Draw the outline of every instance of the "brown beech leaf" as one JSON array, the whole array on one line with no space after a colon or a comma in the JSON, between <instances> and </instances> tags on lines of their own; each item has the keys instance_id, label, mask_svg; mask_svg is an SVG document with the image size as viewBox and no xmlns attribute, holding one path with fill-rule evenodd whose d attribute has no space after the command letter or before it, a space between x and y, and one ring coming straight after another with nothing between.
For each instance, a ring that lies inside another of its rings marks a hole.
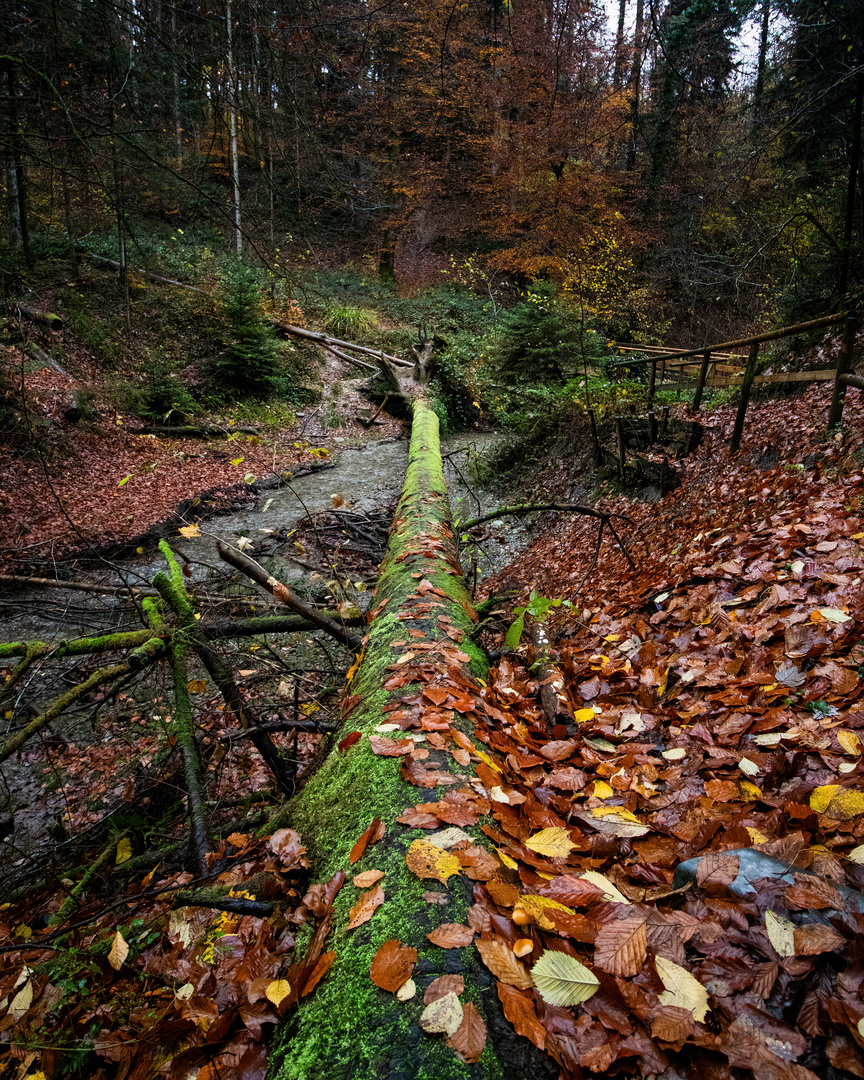
<instances>
[{"instance_id":1,"label":"brown beech leaf","mask_svg":"<svg viewBox=\"0 0 864 1080\"><path fill-rule=\"evenodd\" d=\"M425 902L436 905L442 906L448 903L449 899L450 899L449 894L438 891L429 890L423 892L421 895Z\"/></svg>"},{"instance_id":2,"label":"brown beech leaf","mask_svg":"<svg viewBox=\"0 0 864 1080\"><path fill-rule=\"evenodd\" d=\"M595 944L594 964L604 970L617 977L632 977L641 970L646 960L647 952L646 915L640 915L612 921L601 926L597 932Z\"/></svg>"},{"instance_id":3,"label":"brown beech leaf","mask_svg":"<svg viewBox=\"0 0 864 1080\"><path fill-rule=\"evenodd\" d=\"M429 941L438 946L447 949L463 947L470 944L474 938L474 931L469 927L456 923L446 923L440 925L430 933L426 935Z\"/></svg>"},{"instance_id":4,"label":"brown beech leaf","mask_svg":"<svg viewBox=\"0 0 864 1080\"><path fill-rule=\"evenodd\" d=\"M380 818L374 818L368 827L361 835L355 843L349 855L349 862L352 864L356 863L361 858L369 844L373 844L382 838L386 830L386 826L383 823Z\"/></svg>"},{"instance_id":5,"label":"brown beech leaf","mask_svg":"<svg viewBox=\"0 0 864 1080\"><path fill-rule=\"evenodd\" d=\"M369 740L370 746L374 754L378 756L401 756L409 753L413 751L415 747L414 739L391 739L376 735L370 735Z\"/></svg>"},{"instance_id":6,"label":"brown beech leaf","mask_svg":"<svg viewBox=\"0 0 864 1080\"><path fill-rule=\"evenodd\" d=\"M809 874L796 875L795 882L787 887L784 893L784 898L789 908L793 910L816 910L829 908L843 910L844 906L843 898L836 888L822 879Z\"/></svg>"},{"instance_id":7,"label":"brown beech leaf","mask_svg":"<svg viewBox=\"0 0 864 1080\"><path fill-rule=\"evenodd\" d=\"M695 1032L695 1022L692 1010L670 1005L659 1005L651 1016L651 1031L652 1037L661 1041L671 1043L682 1043Z\"/></svg>"},{"instance_id":8,"label":"brown beech leaf","mask_svg":"<svg viewBox=\"0 0 864 1080\"><path fill-rule=\"evenodd\" d=\"M718 852L710 852L701 857L697 866L696 881L698 886L703 887L710 885L729 885L739 874L739 860L737 856Z\"/></svg>"},{"instance_id":9,"label":"brown beech leaf","mask_svg":"<svg viewBox=\"0 0 864 1080\"><path fill-rule=\"evenodd\" d=\"M337 744L337 748L341 753L354 745L362 738L362 732L358 731L352 731ZM359 701L359 695L352 695L352 697L356 697Z\"/></svg>"},{"instance_id":10,"label":"brown beech leaf","mask_svg":"<svg viewBox=\"0 0 864 1080\"><path fill-rule=\"evenodd\" d=\"M305 996L311 993L327 972L332 964L336 956L335 950L321 954L312 971L307 978L301 992L301 996Z\"/></svg>"},{"instance_id":11,"label":"brown beech leaf","mask_svg":"<svg viewBox=\"0 0 864 1080\"><path fill-rule=\"evenodd\" d=\"M464 980L462 975L452 974L438 977L431 982L425 992L423 1002L427 1005L450 992L456 993L457 997L464 992Z\"/></svg>"},{"instance_id":12,"label":"brown beech leaf","mask_svg":"<svg viewBox=\"0 0 864 1080\"><path fill-rule=\"evenodd\" d=\"M477 948L486 966L497 979L519 989L529 989L534 985L527 968L515 956L509 945L504 942L494 939L481 939L476 942Z\"/></svg>"},{"instance_id":13,"label":"brown beech leaf","mask_svg":"<svg viewBox=\"0 0 864 1080\"><path fill-rule=\"evenodd\" d=\"M605 895L602 889L588 880L570 875L558 875L537 889L538 893L568 907L585 907L603 900Z\"/></svg>"},{"instance_id":14,"label":"brown beech leaf","mask_svg":"<svg viewBox=\"0 0 864 1080\"><path fill-rule=\"evenodd\" d=\"M450 692L448 688L437 686L427 686L423 691L423 697L435 705L439 707L449 698Z\"/></svg>"},{"instance_id":15,"label":"brown beech leaf","mask_svg":"<svg viewBox=\"0 0 864 1080\"><path fill-rule=\"evenodd\" d=\"M537 1017L534 1001L510 985L499 981L497 985L498 994L506 1018L511 1023L518 1034L529 1039L533 1044L541 1050L545 1048L547 1030Z\"/></svg>"},{"instance_id":16,"label":"brown beech leaf","mask_svg":"<svg viewBox=\"0 0 864 1080\"><path fill-rule=\"evenodd\" d=\"M357 887L367 889L382 879L385 875L383 871L375 869L370 869L355 876L352 880L353 884Z\"/></svg>"},{"instance_id":17,"label":"brown beech leaf","mask_svg":"<svg viewBox=\"0 0 864 1080\"><path fill-rule=\"evenodd\" d=\"M369 920L375 912L385 901L383 890L379 884L362 894L349 913L349 922L346 929L353 929Z\"/></svg>"},{"instance_id":18,"label":"brown beech leaf","mask_svg":"<svg viewBox=\"0 0 864 1080\"><path fill-rule=\"evenodd\" d=\"M562 741L553 741L547 742L544 746L539 749L539 753L545 758L550 761L560 761L572 756L577 746L576 740L564 740Z\"/></svg>"},{"instance_id":19,"label":"brown beech leaf","mask_svg":"<svg viewBox=\"0 0 864 1080\"><path fill-rule=\"evenodd\" d=\"M447 1045L456 1052L457 1056L465 1063L474 1063L478 1061L484 1048L487 1037L487 1031L485 1022L473 1003L469 1001L463 1005L463 1017L460 1026L446 1041Z\"/></svg>"},{"instance_id":20,"label":"brown beech leaf","mask_svg":"<svg viewBox=\"0 0 864 1080\"><path fill-rule=\"evenodd\" d=\"M796 956L808 956L837 950L843 948L847 945L847 939L831 927L818 924L811 924L796 928L793 937Z\"/></svg>"},{"instance_id":21,"label":"brown beech leaf","mask_svg":"<svg viewBox=\"0 0 864 1080\"><path fill-rule=\"evenodd\" d=\"M396 940L388 940L382 944L372 961L370 968L370 978L379 988L394 993L411 977L417 958L417 950Z\"/></svg>"}]
</instances>

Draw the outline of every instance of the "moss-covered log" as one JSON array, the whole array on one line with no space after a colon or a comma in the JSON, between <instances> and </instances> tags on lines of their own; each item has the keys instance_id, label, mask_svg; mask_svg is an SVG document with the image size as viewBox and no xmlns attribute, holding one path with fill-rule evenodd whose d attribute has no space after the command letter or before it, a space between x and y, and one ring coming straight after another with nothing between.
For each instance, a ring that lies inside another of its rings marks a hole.
<instances>
[{"instance_id":1,"label":"moss-covered log","mask_svg":"<svg viewBox=\"0 0 864 1080\"><path fill-rule=\"evenodd\" d=\"M365 650L342 706L346 715L342 733L360 732L360 740L330 755L287 811L284 819L300 832L312 861L314 881L324 881L343 870L350 878L335 897L332 933L325 947L336 952L333 966L311 995L303 998L270 1051L270 1073L274 1080L366 1080L484 1078L531 1075L508 1067L516 1038L501 1016L494 985L473 946L445 950L430 943L425 936L443 922L466 923L473 883L461 875L449 878L444 905L428 904L422 893L443 887L414 875L405 864L411 842L429 835L396 822L407 808L442 797L442 787L417 787L403 779L400 758L375 755L368 736L395 714L384 707L406 697L429 711L445 686L461 694L481 689L476 681L486 671L483 654L469 641L475 615L458 565L441 462L437 417L423 402L416 402L406 478L380 575ZM490 1033L479 1062L466 1065L440 1036L427 1035L419 1026L425 989L436 976L459 972L465 979L463 1002L471 1001L485 1019ZM416 997L403 1003L371 982L370 963L383 943L393 939L417 950ZM349 931L349 912L363 891L349 882L351 875L369 869L385 871L381 883L386 899L368 922ZM439 769L458 788L472 776L450 757L432 748L421 765ZM385 836L352 865L348 859L353 845L375 817L386 826ZM471 734L470 725L455 711L450 727ZM296 1000L304 987L292 989ZM537 1077L548 1075L541 1065Z\"/></svg>"}]
</instances>

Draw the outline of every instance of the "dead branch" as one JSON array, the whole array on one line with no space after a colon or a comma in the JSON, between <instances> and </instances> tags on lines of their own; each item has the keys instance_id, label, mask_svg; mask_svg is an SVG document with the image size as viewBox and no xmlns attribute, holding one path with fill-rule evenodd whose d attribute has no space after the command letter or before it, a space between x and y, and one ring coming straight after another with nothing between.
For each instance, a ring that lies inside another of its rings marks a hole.
<instances>
[{"instance_id":1,"label":"dead branch","mask_svg":"<svg viewBox=\"0 0 864 1080\"><path fill-rule=\"evenodd\" d=\"M312 331L279 321L274 320L274 326L292 336L314 341L332 350L331 345L343 349L348 349L375 357L383 356L388 360L400 366L409 367L415 367L412 363L394 355L383 353L379 350L338 339L333 338L323 333Z\"/></svg>"},{"instance_id":2,"label":"dead branch","mask_svg":"<svg viewBox=\"0 0 864 1080\"><path fill-rule=\"evenodd\" d=\"M359 653L361 645L359 636L351 633L343 626L326 616L294 594L291 589L273 577L258 563L237 549L219 541L218 548L220 557L250 578L269 592L278 600L285 604L346 647Z\"/></svg>"},{"instance_id":3,"label":"dead branch","mask_svg":"<svg viewBox=\"0 0 864 1080\"><path fill-rule=\"evenodd\" d=\"M42 586L110 595L114 595L122 593L132 593L139 596L157 596L158 592L154 589L139 588L130 586L106 586L95 584L54 579L6 574L1 574L0 579L0 586L7 582L13 584Z\"/></svg>"}]
</instances>

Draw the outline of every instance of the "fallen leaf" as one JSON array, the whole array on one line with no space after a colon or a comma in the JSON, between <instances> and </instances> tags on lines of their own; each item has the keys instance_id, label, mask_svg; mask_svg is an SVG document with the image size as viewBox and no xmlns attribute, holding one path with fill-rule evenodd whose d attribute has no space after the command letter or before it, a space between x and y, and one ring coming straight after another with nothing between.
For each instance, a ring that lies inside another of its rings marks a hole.
<instances>
[{"instance_id":1,"label":"fallen leaf","mask_svg":"<svg viewBox=\"0 0 864 1080\"><path fill-rule=\"evenodd\" d=\"M267 998L277 1009L281 1003L291 992L291 986L290 982L284 979L273 980L266 988L265 993Z\"/></svg>"},{"instance_id":2,"label":"fallen leaf","mask_svg":"<svg viewBox=\"0 0 864 1080\"><path fill-rule=\"evenodd\" d=\"M497 986L499 999L502 1003L504 1014L507 1019L513 1026L517 1034L527 1038L541 1050L545 1049L546 1035L546 1029L537 1017L534 1002L512 987L503 982L498 982Z\"/></svg>"},{"instance_id":3,"label":"fallen leaf","mask_svg":"<svg viewBox=\"0 0 864 1080\"><path fill-rule=\"evenodd\" d=\"M696 877L696 883L701 887L708 885L729 885L735 880L739 872L739 860L737 856L716 852L710 852L700 858L697 868Z\"/></svg>"},{"instance_id":4,"label":"fallen leaf","mask_svg":"<svg viewBox=\"0 0 864 1080\"><path fill-rule=\"evenodd\" d=\"M435 1000L425 1007L419 1018L420 1027L428 1033L443 1033L449 1036L457 1031L462 1022L463 1016L463 1007L455 994L451 991Z\"/></svg>"},{"instance_id":5,"label":"fallen leaf","mask_svg":"<svg viewBox=\"0 0 864 1080\"><path fill-rule=\"evenodd\" d=\"M115 857L115 865L119 865L129 860L132 856L132 845L130 839L125 837L118 842Z\"/></svg>"},{"instance_id":6,"label":"fallen leaf","mask_svg":"<svg viewBox=\"0 0 864 1080\"><path fill-rule=\"evenodd\" d=\"M482 1017L472 1002L468 1001L464 1004L462 1020L456 1031L446 1040L447 1046L454 1050L461 1061L471 1064L479 1060L485 1046L487 1035L486 1025Z\"/></svg>"},{"instance_id":7,"label":"fallen leaf","mask_svg":"<svg viewBox=\"0 0 864 1080\"><path fill-rule=\"evenodd\" d=\"M417 992L416 982L410 977L396 992L396 996L399 1001L403 1003L414 998Z\"/></svg>"},{"instance_id":8,"label":"fallen leaf","mask_svg":"<svg viewBox=\"0 0 864 1080\"><path fill-rule=\"evenodd\" d=\"M352 880L353 884L360 888L368 888L382 879L385 875L383 871L374 869L370 869L355 876Z\"/></svg>"},{"instance_id":9,"label":"fallen leaf","mask_svg":"<svg viewBox=\"0 0 864 1080\"><path fill-rule=\"evenodd\" d=\"M460 975L452 974L438 977L431 982L424 993L424 1004L427 1005L451 992L459 996L464 992L464 978Z\"/></svg>"},{"instance_id":10,"label":"fallen leaf","mask_svg":"<svg viewBox=\"0 0 864 1080\"><path fill-rule=\"evenodd\" d=\"M129 946L120 931L116 930L108 956L108 961L114 970L119 971L127 957L129 952Z\"/></svg>"},{"instance_id":11,"label":"fallen leaf","mask_svg":"<svg viewBox=\"0 0 864 1080\"><path fill-rule=\"evenodd\" d=\"M337 745L337 749L342 752L357 743L362 737L362 732L358 731L353 731L344 737Z\"/></svg>"},{"instance_id":12,"label":"fallen leaf","mask_svg":"<svg viewBox=\"0 0 864 1080\"><path fill-rule=\"evenodd\" d=\"M697 1022L704 1022L708 1009L708 994L706 988L686 969L660 956L655 956L654 961L657 973L666 989L658 996L661 1004L689 1010Z\"/></svg>"},{"instance_id":13,"label":"fallen leaf","mask_svg":"<svg viewBox=\"0 0 864 1080\"><path fill-rule=\"evenodd\" d=\"M353 929L369 920L377 909L384 903L385 897L381 886L377 885L361 895L349 913L349 922L346 929Z\"/></svg>"},{"instance_id":14,"label":"fallen leaf","mask_svg":"<svg viewBox=\"0 0 864 1080\"><path fill-rule=\"evenodd\" d=\"M307 978L301 991L301 996L304 997L311 993L330 968L336 956L335 951L328 951L320 956L312 971Z\"/></svg>"},{"instance_id":15,"label":"fallen leaf","mask_svg":"<svg viewBox=\"0 0 864 1080\"><path fill-rule=\"evenodd\" d=\"M470 944L474 938L474 931L469 927L456 923L446 923L440 925L430 933L426 935L429 941L442 948L447 949L463 947Z\"/></svg>"},{"instance_id":16,"label":"fallen leaf","mask_svg":"<svg viewBox=\"0 0 864 1080\"><path fill-rule=\"evenodd\" d=\"M531 977L541 996L547 1004L562 1007L576 1005L592 997L599 987L599 980L590 970L569 954L552 950L546 949L531 970Z\"/></svg>"},{"instance_id":17,"label":"fallen leaf","mask_svg":"<svg viewBox=\"0 0 864 1080\"><path fill-rule=\"evenodd\" d=\"M384 836L387 827L382 823L381 819L376 817L372 820L367 828L360 836L353 846L349 856L349 861L352 865L358 861L366 851L368 845L376 843Z\"/></svg>"},{"instance_id":18,"label":"fallen leaf","mask_svg":"<svg viewBox=\"0 0 864 1080\"><path fill-rule=\"evenodd\" d=\"M581 876L582 880L586 881L595 886L602 891L605 899L610 902L614 902L626 904L630 904L630 901L603 875L595 871L586 871Z\"/></svg>"},{"instance_id":19,"label":"fallen leaf","mask_svg":"<svg viewBox=\"0 0 864 1080\"><path fill-rule=\"evenodd\" d=\"M768 938L778 955L782 957L789 957L795 955L795 948L794 939L795 925L789 920L777 914L769 909L765 911L765 922Z\"/></svg>"},{"instance_id":20,"label":"fallen leaf","mask_svg":"<svg viewBox=\"0 0 864 1080\"><path fill-rule=\"evenodd\" d=\"M525 840L525 846L541 855L551 858L566 858L576 845L572 842L566 829L558 827L551 827L537 833Z\"/></svg>"},{"instance_id":21,"label":"fallen leaf","mask_svg":"<svg viewBox=\"0 0 864 1080\"><path fill-rule=\"evenodd\" d=\"M609 922L600 927L596 935L594 961L595 965L615 976L628 978L638 974L644 965L647 955L646 915L642 914L635 916Z\"/></svg>"},{"instance_id":22,"label":"fallen leaf","mask_svg":"<svg viewBox=\"0 0 864 1080\"><path fill-rule=\"evenodd\" d=\"M446 884L449 877L459 874L461 867L457 858L440 848L424 840L414 840L409 848L406 857L408 868L418 877L422 879L434 879Z\"/></svg>"},{"instance_id":23,"label":"fallen leaf","mask_svg":"<svg viewBox=\"0 0 864 1080\"><path fill-rule=\"evenodd\" d=\"M810 807L816 812L838 820L849 820L864 813L864 793L850 788L844 788L838 785L823 785L814 789L810 798Z\"/></svg>"},{"instance_id":24,"label":"fallen leaf","mask_svg":"<svg viewBox=\"0 0 864 1080\"><path fill-rule=\"evenodd\" d=\"M476 942L476 946L486 966L497 979L521 989L529 989L534 985L527 969L515 956L509 945L504 942L493 939L482 938Z\"/></svg>"},{"instance_id":25,"label":"fallen leaf","mask_svg":"<svg viewBox=\"0 0 864 1080\"><path fill-rule=\"evenodd\" d=\"M370 978L381 989L395 993L411 977L417 958L417 950L396 940L388 940L381 945L372 961L370 968Z\"/></svg>"}]
</instances>

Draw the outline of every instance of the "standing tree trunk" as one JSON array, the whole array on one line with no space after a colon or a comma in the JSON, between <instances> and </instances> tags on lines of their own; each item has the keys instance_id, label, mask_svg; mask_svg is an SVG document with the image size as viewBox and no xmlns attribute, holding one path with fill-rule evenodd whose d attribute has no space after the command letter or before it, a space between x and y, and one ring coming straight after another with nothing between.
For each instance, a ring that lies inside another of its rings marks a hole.
<instances>
[{"instance_id":1,"label":"standing tree trunk","mask_svg":"<svg viewBox=\"0 0 864 1080\"><path fill-rule=\"evenodd\" d=\"M325 946L336 953L332 968L309 997L304 997L270 1053L270 1073L274 1080L386 1080L423 1076L442 1080L514 1076L488 1039L479 1063L465 1064L440 1036L427 1035L418 1025L425 988L438 975L460 973L465 981L464 999L471 1000L508 1049L502 1057L513 1055L518 1039L506 1028L491 978L472 947L442 950L425 938L439 923L466 923L472 883L460 873L444 887L414 875L405 863L411 841L430 835L396 822L399 815L419 802L437 801L459 765L434 748L424 760L374 755L369 740L376 728L416 702L425 716L441 715L435 701L443 702L445 686L457 694L480 691L475 679L485 671L484 657L468 638L475 616L458 566L443 475L436 416L422 400L416 403L406 479L380 575L364 654L343 704L343 735L360 732L360 740L330 755L286 814L287 820L300 831L312 862L314 881L326 881L341 871L349 875L374 868L383 871L384 902L367 923L348 931L349 912L363 891L347 882L338 893L333 910L333 930ZM396 940L417 951L416 996L402 1003L393 993L378 988L370 978L370 964L384 942ZM387 830L353 866L348 860L354 843L376 817ZM440 763L440 787L416 787L402 778L406 769L433 771ZM532 1061L533 1070L520 1061L518 1075L549 1076L545 1064ZM422 894L430 889L447 898L443 905L427 903ZM456 711L450 729L473 730ZM296 1001L304 987L299 985L291 989ZM469 784L470 773L453 783Z\"/></svg>"}]
</instances>

